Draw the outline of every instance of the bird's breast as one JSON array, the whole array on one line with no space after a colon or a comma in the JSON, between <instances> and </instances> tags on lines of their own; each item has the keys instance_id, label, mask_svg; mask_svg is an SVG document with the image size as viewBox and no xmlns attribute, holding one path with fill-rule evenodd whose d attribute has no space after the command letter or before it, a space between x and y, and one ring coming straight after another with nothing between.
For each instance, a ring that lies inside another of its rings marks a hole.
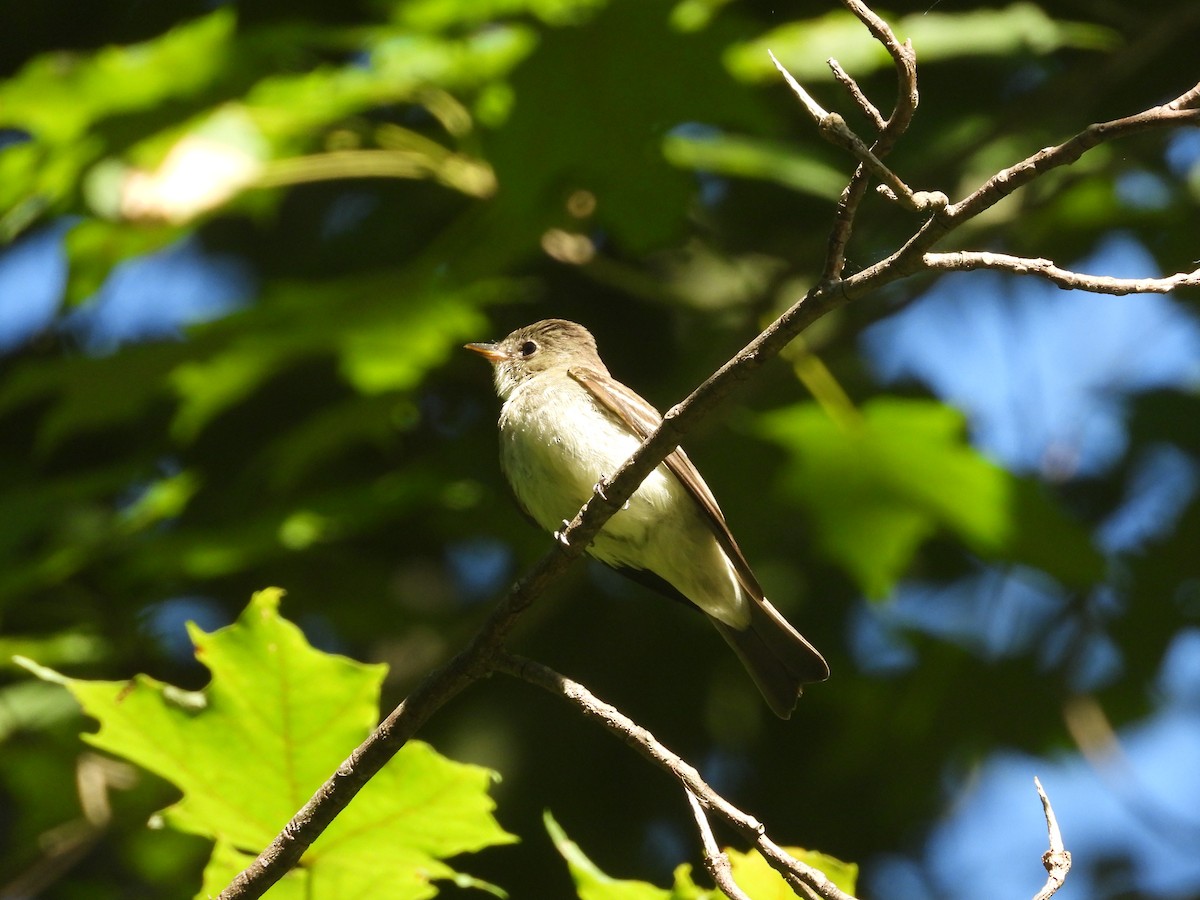
<instances>
[{"instance_id":1,"label":"bird's breast","mask_svg":"<svg viewBox=\"0 0 1200 900\"><path fill-rule=\"evenodd\" d=\"M565 375L560 380L533 379L512 392L501 410L501 466L521 506L540 526L553 533L574 516L593 493L598 482L611 476L642 443L629 427L582 386ZM693 497L664 464L653 470L627 503L609 520L590 545L589 554L610 565L652 571L709 614L734 628L746 627L748 607L731 566L717 542Z\"/></svg>"},{"instance_id":2,"label":"bird's breast","mask_svg":"<svg viewBox=\"0 0 1200 900\"><path fill-rule=\"evenodd\" d=\"M563 520L573 518L600 480L611 476L640 445L640 440L582 386L566 376L553 384L539 384L537 379L514 391L505 403L500 416L501 466L519 502L538 524L552 531L559 528ZM670 501L672 476L660 467L643 484L630 504L665 507ZM633 527L620 512L605 530L612 534L626 526Z\"/></svg>"}]
</instances>

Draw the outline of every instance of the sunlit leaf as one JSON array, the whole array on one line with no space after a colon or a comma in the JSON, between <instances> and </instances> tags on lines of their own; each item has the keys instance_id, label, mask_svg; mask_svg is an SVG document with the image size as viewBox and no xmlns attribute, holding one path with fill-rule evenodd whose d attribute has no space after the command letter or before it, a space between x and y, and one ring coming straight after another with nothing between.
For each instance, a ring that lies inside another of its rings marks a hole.
<instances>
[{"instance_id":1,"label":"sunlit leaf","mask_svg":"<svg viewBox=\"0 0 1200 900\"><path fill-rule=\"evenodd\" d=\"M779 873L755 850L744 853L727 848L726 853L730 861L733 878L752 900L791 900L797 895ZM800 861L823 872L836 887L851 895L855 892L858 873L858 864L844 862L836 858L820 852L785 846L784 851Z\"/></svg>"},{"instance_id":2,"label":"sunlit leaf","mask_svg":"<svg viewBox=\"0 0 1200 900\"><path fill-rule=\"evenodd\" d=\"M425 298L421 304L406 304L385 320L346 332L340 343L342 372L361 393L370 394L412 388L429 369L443 362L462 340L486 330L488 325L475 304L461 297L446 295L440 298Z\"/></svg>"},{"instance_id":3,"label":"sunlit leaf","mask_svg":"<svg viewBox=\"0 0 1200 900\"><path fill-rule=\"evenodd\" d=\"M550 813L546 811L543 816L544 824L556 848L566 862L580 900L672 900L673 893L645 882L630 880L620 880L610 877L596 866L584 853L578 845L569 838Z\"/></svg>"},{"instance_id":4,"label":"sunlit leaf","mask_svg":"<svg viewBox=\"0 0 1200 900\"><path fill-rule=\"evenodd\" d=\"M482 25L505 16L533 15L550 24L560 25L579 24L595 11L608 4L609 0L474 0L466 4L459 0L397 0L393 4L393 15L407 27L422 30L439 30L457 27Z\"/></svg>"},{"instance_id":5,"label":"sunlit leaf","mask_svg":"<svg viewBox=\"0 0 1200 900\"><path fill-rule=\"evenodd\" d=\"M259 309L249 311L236 329L230 329L231 340L218 349L205 358L186 361L171 372L170 383L180 400L172 431L179 440L190 441L217 415L247 398L269 378L302 358L336 356L345 379L364 395L409 389L464 341L487 329L478 307L515 294L519 285L507 280L482 281L458 291L426 292L411 287L409 295L390 302L384 298L407 287L402 277L371 276L321 283L298 282L276 285ZM290 312L303 316L303 327L277 328L278 319Z\"/></svg>"},{"instance_id":6,"label":"sunlit leaf","mask_svg":"<svg viewBox=\"0 0 1200 900\"><path fill-rule=\"evenodd\" d=\"M520 25L498 24L461 39L450 39L437 36L411 33L379 32L377 41L371 44L372 65L381 84L389 83L410 92L425 85L436 84L446 88L475 88L506 75L532 52L538 42L532 29Z\"/></svg>"},{"instance_id":7,"label":"sunlit leaf","mask_svg":"<svg viewBox=\"0 0 1200 900\"><path fill-rule=\"evenodd\" d=\"M240 848L262 848L371 729L378 717L378 695L384 669L313 650L297 627L278 616L279 589L258 592L236 624L212 633L189 628L198 655L213 677L203 692L185 692L144 675L125 682L90 682L67 678L29 663L37 675L66 685L88 714L100 720L100 731L84 737L95 746L129 760L173 782L183 793L182 799L164 812L165 820L176 829L214 839L218 844L200 896L216 894L247 861ZM408 743L335 821L286 880L285 894L300 890L332 897L424 898L437 893L430 881L454 874L441 859L513 840L494 821L487 791L494 775L485 769L451 762L421 742Z\"/></svg>"},{"instance_id":8,"label":"sunlit leaf","mask_svg":"<svg viewBox=\"0 0 1200 900\"><path fill-rule=\"evenodd\" d=\"M27 129L40 141L55 144L66 143L82 136L93 122L107 116L149 108L167 100L195 94L223 75L235 22L234 10L226 6L204 17L180 25L152 41L126 47L109 47L93 55L54 54L35 57L16 77L0 83L0 124Z\"/></svg>"}]
</instances>

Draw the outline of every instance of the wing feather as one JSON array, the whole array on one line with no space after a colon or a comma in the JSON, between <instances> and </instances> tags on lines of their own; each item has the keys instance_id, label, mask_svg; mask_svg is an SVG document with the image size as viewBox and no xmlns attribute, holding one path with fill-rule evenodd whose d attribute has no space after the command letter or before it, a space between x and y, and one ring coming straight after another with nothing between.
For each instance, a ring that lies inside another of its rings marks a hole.
<instances>
[{"instance_id":1,"label":"wing feather","mask_svg":"<svg viewBox=\"0 0 1200 900\"><path fill-rule=\"evenodd\" d=\"M663 461L699 506L712 532L731 563L739 581L748 594L758 601L764 600L763 591L728 527L715 498L695 466L681 448L677 448ZM569 369L569 375L584 387L607 409L619 418L643 441L658 427L663 419L658 411L634 391L607 375L586 367L577 366Z\"/></svg>"}]
</instances>

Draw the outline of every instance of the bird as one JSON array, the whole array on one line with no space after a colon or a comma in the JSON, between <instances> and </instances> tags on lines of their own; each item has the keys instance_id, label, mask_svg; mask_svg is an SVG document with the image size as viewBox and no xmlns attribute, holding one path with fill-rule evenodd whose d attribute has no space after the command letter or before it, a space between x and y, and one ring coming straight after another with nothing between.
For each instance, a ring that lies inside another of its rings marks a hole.
<instances>
[{"instance_id":1,"label":"bird","mask_svg":"<svg viewBox=\"0 0 1200 900\"><path fill-rule=\"evenodd\" d=\"M468 343L464 346L492 364L495 389L502 403L499 419L501 468L520 507L538 526L556 534L657 427L663 418L651 404L612 376L599 355L595 339L583 325L562 319L547 319L516 329L500 341ZM734 651L773 712L784 720L791 716L805 684L827 680L831 671L819 651L786 620L766 597L730 530L711 490L683 449L678 447L648 476L621 509L608 520L586 550L592 558L700 609Z\"/></svg>"}]
</instances>

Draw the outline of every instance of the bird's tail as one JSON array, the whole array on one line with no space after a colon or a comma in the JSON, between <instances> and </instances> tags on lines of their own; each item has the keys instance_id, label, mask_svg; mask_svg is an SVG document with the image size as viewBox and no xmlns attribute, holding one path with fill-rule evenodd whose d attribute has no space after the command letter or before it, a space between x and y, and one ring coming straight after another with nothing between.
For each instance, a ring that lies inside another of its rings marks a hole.
<instances>
[{"instance_id":1,"label":"bird's tail","mask_svg":"<svg viewBox=\"0 0 1200 900\"><path fill-rule=\"evenodd\" d=\"M823 657L766 599L751 602L751 619L746 629L736 629L710 617L717 630L736 653L772 710L781 718L789 719L805 684L822 681L829 677L829 668Z\"/></svg>"}]
</instances>

